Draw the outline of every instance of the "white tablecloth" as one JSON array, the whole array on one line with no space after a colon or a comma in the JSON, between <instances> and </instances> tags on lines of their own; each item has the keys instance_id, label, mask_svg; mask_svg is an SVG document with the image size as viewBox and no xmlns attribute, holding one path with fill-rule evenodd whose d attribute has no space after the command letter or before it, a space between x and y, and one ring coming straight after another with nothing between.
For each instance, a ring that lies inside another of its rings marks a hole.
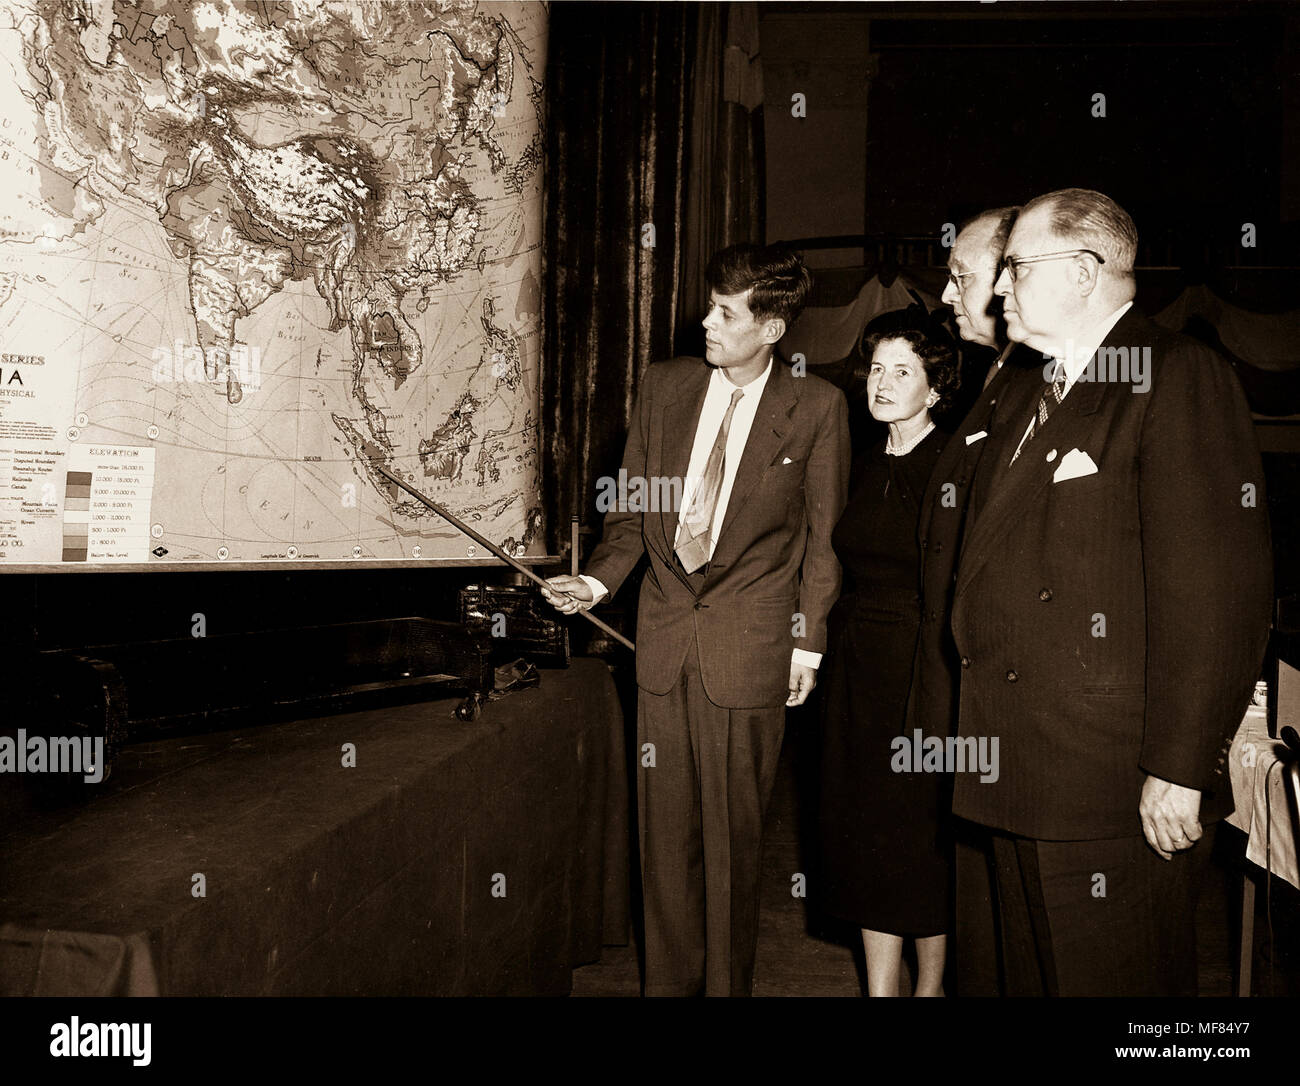
<instances>
[{"instance_id":1,"label":"white tablecloth","mask_svg":"<svg viewBox=\"0 0 1300 1086\"><path fill-rule=\"evenodd\" d=\"M1229 766L1236 809L1227 821L1248 834L1247 859L1300 888L1300 871L1297 859L1297 829L1292 799L1287 795L1289 766L1279 762L1276 751L1286 749L1282 743L1268 737L1266 712L1263 707L1251 705L1234 739L1229 756Z\"/></svg>"}]
</instances>

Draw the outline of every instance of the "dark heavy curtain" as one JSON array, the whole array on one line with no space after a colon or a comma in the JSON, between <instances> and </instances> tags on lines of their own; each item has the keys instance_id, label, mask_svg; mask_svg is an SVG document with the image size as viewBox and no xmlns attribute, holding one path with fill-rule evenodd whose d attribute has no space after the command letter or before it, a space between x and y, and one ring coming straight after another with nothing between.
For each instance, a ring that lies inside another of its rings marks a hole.
<instances>
[{"instance_id":1,"label":"dark heavy curtain","mask_svg":"<svg viewBox=\"0 0 1300 1086\"><path fill-rule=\"evenodd\" d=\"M597 529L596 478L616 473L639 378L650 362L672 356L677 320L689 94L699 12L697 5L555 3L551 9L548 72L546 271L541 407L542 488L551 548L563 545L573 513Z\"/></svg>"},{"instance_id":2,"label":"dark heavy curtain","mask_svg":"<svg viewBox=\"0 0 1300 1086\"><path fill-rule=\"evenodd\" d=\"M762 243L765 234L763 212L763 86L759 53L759 15L757 2L701 5L692 82L694 92L688 145L682 283L679 299L678 353L703 354L703 333L700 323L707 310L707 285L703 274L711 253L739 241Z\"/></svg>"}]
</instances>

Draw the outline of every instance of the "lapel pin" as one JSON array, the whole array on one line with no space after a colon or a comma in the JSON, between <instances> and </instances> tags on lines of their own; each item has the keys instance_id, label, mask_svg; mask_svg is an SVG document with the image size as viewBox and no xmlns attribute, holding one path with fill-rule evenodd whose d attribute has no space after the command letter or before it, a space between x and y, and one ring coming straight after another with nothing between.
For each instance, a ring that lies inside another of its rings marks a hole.
<instances>
[{"instance_id":1,"label":"lapel pin","mask_svg":"<svg viewBox=\"0 0 1300 1086\"><path fill-rule=\"evenodd\" d=\"M1057 449L1052 449L1046 456L1046 462L1051 463L1056 459L1057 453Z\"/></svg>"}]
</instances>

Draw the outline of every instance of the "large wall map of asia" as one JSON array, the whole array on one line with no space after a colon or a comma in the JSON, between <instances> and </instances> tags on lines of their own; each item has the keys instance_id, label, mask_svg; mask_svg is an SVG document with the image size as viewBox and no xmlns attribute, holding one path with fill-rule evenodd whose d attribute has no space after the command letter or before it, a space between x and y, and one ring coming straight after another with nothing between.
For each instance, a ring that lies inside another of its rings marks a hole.
<instances>
[{"instance_id":1,"label":"large wall map of asia","mask_svg":"<svg viewBox=\"0 0 1300 1086\"><path fill-rule=\"evenodd\" d=\"M537 553L542 542L536 439L546 13L544 4L109 0L12 0L0 9L0 566L92 567L104 564L481 560L485 552L377 470L392 471L513 554Z\"/></svg>"}]
</instances>

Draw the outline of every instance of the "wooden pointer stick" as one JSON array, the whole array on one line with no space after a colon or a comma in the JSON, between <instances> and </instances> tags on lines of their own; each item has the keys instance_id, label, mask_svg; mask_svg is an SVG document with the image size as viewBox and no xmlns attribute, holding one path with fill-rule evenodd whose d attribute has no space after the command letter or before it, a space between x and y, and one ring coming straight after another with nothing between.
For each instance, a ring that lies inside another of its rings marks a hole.
<instances>
[{"instance_id":1,"label":"wooden pointer stick","mask_svg":"<svg viewBox=\"0 0 1300 1086\"><path fill-rule=\"evenodd\" d=\"M382 465L372 462L372 467L447 521L535 583L553 593L558 592L544 579L444 508L401 479ZM579 614L627 647L635 651L635 644L589 611L580 609Z\"/></svg>"}]
</instances>

